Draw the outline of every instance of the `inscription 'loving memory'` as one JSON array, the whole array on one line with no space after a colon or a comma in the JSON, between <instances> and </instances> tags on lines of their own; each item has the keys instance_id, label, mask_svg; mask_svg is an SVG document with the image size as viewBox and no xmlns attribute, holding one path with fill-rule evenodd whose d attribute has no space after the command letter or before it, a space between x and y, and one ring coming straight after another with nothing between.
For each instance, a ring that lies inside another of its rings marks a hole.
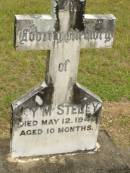
<instances>
[{"instance_id":1,"label":"inscription 'loving memory'","mask_svg":"<svg viewBox=\"0 0 130 173\"><path fill-rule=\"evenodd\" d=\"M88 41L95 40L104 40L104 43L110 42L113 37L113 32L109 31L104 32L98 31L84 31L80 32L77 30L78 31L71 30L73 31L68 31L67 33L63 32L44 32L38 31L37 27L33 25L32 27L26 28L19 32L19 40L20 44L23 44L29 41L32 42L38 41L36 42L54 41L54 40L60 43L61 42L69 42L70 40L74 41L77 40L81 40L83 39Z\"/></svg>"}]
</instances>

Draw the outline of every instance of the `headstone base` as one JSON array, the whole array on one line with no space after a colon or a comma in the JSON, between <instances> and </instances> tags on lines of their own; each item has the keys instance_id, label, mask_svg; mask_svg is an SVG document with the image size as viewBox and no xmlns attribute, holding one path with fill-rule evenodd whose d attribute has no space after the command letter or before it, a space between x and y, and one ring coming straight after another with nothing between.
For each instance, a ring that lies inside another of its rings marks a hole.
<instances>
[{"instance_id":1,"label":"headstone base","mask_svg":"<svg viewBox=\"0 0 130 173\"><path fill-rule=\"evenodd\" d=\"M101 146L100 151L97 152L93 154L88 154L88 153L84 151L75 153L60 155L46 156L39 159L36 158L32 159L19 159L19 162L12 162L8 161L9 145L9 140L0 141L0 173L130 173L130 158L126 156L126 157L122 155L120 151L116 148L108 134L103 130L101 130L100 133L99 138L99 142Z\"/></svg>"}]
</instances>

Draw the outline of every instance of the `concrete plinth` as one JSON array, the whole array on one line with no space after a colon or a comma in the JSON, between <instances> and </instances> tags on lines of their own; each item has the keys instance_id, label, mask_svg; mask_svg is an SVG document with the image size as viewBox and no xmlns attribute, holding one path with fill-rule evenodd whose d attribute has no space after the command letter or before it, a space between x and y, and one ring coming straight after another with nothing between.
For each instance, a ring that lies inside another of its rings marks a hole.
<instances>
[{"instance_id":1,"label":"concrete plinth","mask_svg":"<svg viewBox=\"0 0 130 173\"><path fill-rule=\"evenodd\" d=\"M9 140L1 140L0 143L0 173L130 173L130 156L128 156L130 153L126 156L123 156L113 143L111 139L106 132L106 131L101 130L103 131L100 131L99 140L98 140L101 146L100 151L99 151L94 154L89 154L85 151L74 153L73 154L57 155L41 157L40 159L35 158L33 159L20 159L17 163L16 161L12 162L7 159L7 158L9 151Z\"/></svg>"}]
</instances>

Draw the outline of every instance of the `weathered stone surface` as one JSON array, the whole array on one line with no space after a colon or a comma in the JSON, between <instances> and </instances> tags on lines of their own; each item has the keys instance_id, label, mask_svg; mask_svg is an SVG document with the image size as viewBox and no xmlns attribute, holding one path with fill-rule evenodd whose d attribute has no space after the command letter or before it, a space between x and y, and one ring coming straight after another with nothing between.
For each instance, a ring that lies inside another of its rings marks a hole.
<instances>
[{"instance_id":1,"label":"weathered stone surface","mask_svg":"<svg viewBox=\"0 0 130 173\"><path fill-rule=\"evenodd\" d=\"M116 18L112 14L106 15L93 15L87 14L85 15L84 16L84 25L85 33L82 39L81 44L81 48L111 48L113 44L115 28L115 22Z\"/></svg>"},{"instance_id":2,"label":"weathered stone surface","mask_svg":"<svg viewBox=\"0 0 130 173\"><path fill-rule=\"evenodd\" d=\"M16 15L16 49L21 50L51 50L53 47L54 43L59 43L63 42L68 44L71 45L71 43L79 42L79 48L111 48L113 44L115 25L115 20L116 18L112 15L91 15L87 14L83 16L83 21L84 29L82 30L69 30L69 31L65 33L63 32L65 28L62 23L60 23L60 29L62 29L62 33L61 31L54 32L54 18L48 15L34 15L30 16L28 15L26 16ZM59 14L63 17L62 15L66 16L65 15L66 12L62 13L64 14ZM65 21L65 20L61 18L61 22L66 22Z\"/></svg>"},{"instance_id":3,"label":"weathered stone surface","mask_svg":"<svg viewBox=\"0 0 130 173\"><path fill-rule=\"evenodd\" d=\"M61 155L45 156L38 159L33 160L23 159L19 159L20 162L16 162L10 163L12 162L7 161L7 155L9 151L9 140L1 141L0 142L0 173L53 173L105 173L130 173L130 160L129 153L126 153L123 157L120 152L113 143L112 141L105 131L100 131L99 140L98 140L101 145L100 151L94 154L87 154L87 152L81 152L70 154Z\"/></svg>"},{"instance_id":4,"label":"weathered stone surface","mask_svg":"<svg viewBox=\"0 0 130 173\"><path fill-rule=\"evenodd\" d=\"M102 103L101 99L86 89L82 88L76 81L77 79L78 67L81 48L92 47L100 48L105 47L111 47L113 40L115 22L115 17L112 15L84 15L86 1L82 0L68 0L59 1L53 0L53 13L52 17L47 15L35 15L31 16L27 15L26 16L16 15L16 48L23 50L30 50L28 49L41 50L46 49L50 50L47 64L46 77L45 81L39 87L13 103L12 107L13 111L13 117L11 149L12 157L29 156L36 156L50 154L70 152L80 150L94 150L96 146L99 124L99 120L102 107Z\"/></svg>"},{"instance_id":5,"label":"weathered stone surface","mask_svg":"<svg viewBox=\"0 0 130 173\"><path fill-rule=\"evenodd\" d=\"M94 96L93 94L86 90L82 89L76 85L74 91L74 101L71 103L48 104L47 96L49 92L49 86L44 87L42 86L28 94L18 101L14 102L13 107L13 132L12 137L13 135L12 148L12 157L25 156L32 156L50 154L70 152L78 150L92 150L96 148L96 146L98 131L99 117L102 105L98 97Z\"/></svg>"},{"instance_id":6,"label":"weathered stone surface","mask_svg":"<svg viewBox=\"0 0 130 173\"><path fill-rule=\"evenodd\" d=\"M54 30L54 21L51 16L47 15L31 15L33 16L28 15L22 16L24 15L16 15L15 20L16 32L15 45L16 49L25 50L31 49L34 50L47 50L51 48L52 42L52 36L51 36Z\"/></svg>"}]
</instances>

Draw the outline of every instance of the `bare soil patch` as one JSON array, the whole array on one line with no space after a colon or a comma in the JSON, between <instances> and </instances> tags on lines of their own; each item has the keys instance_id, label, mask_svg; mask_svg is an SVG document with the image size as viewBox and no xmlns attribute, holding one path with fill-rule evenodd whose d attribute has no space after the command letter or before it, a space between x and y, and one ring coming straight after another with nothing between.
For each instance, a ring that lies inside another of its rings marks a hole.
<instances>
[{"instance_id":1,"label":"bare soil patch","mask_svg":"<svg viewBox=\"0 0 130 173\"><path fill-rule=\"evenodd\" d=\"M129 149L130 151L130 101L123 101L119 102L105 102L104 105L102 117L102 127L106 129L107 130L109 134L117 145L121 148L125 149Z\"/></svg>"}]
</instances>

